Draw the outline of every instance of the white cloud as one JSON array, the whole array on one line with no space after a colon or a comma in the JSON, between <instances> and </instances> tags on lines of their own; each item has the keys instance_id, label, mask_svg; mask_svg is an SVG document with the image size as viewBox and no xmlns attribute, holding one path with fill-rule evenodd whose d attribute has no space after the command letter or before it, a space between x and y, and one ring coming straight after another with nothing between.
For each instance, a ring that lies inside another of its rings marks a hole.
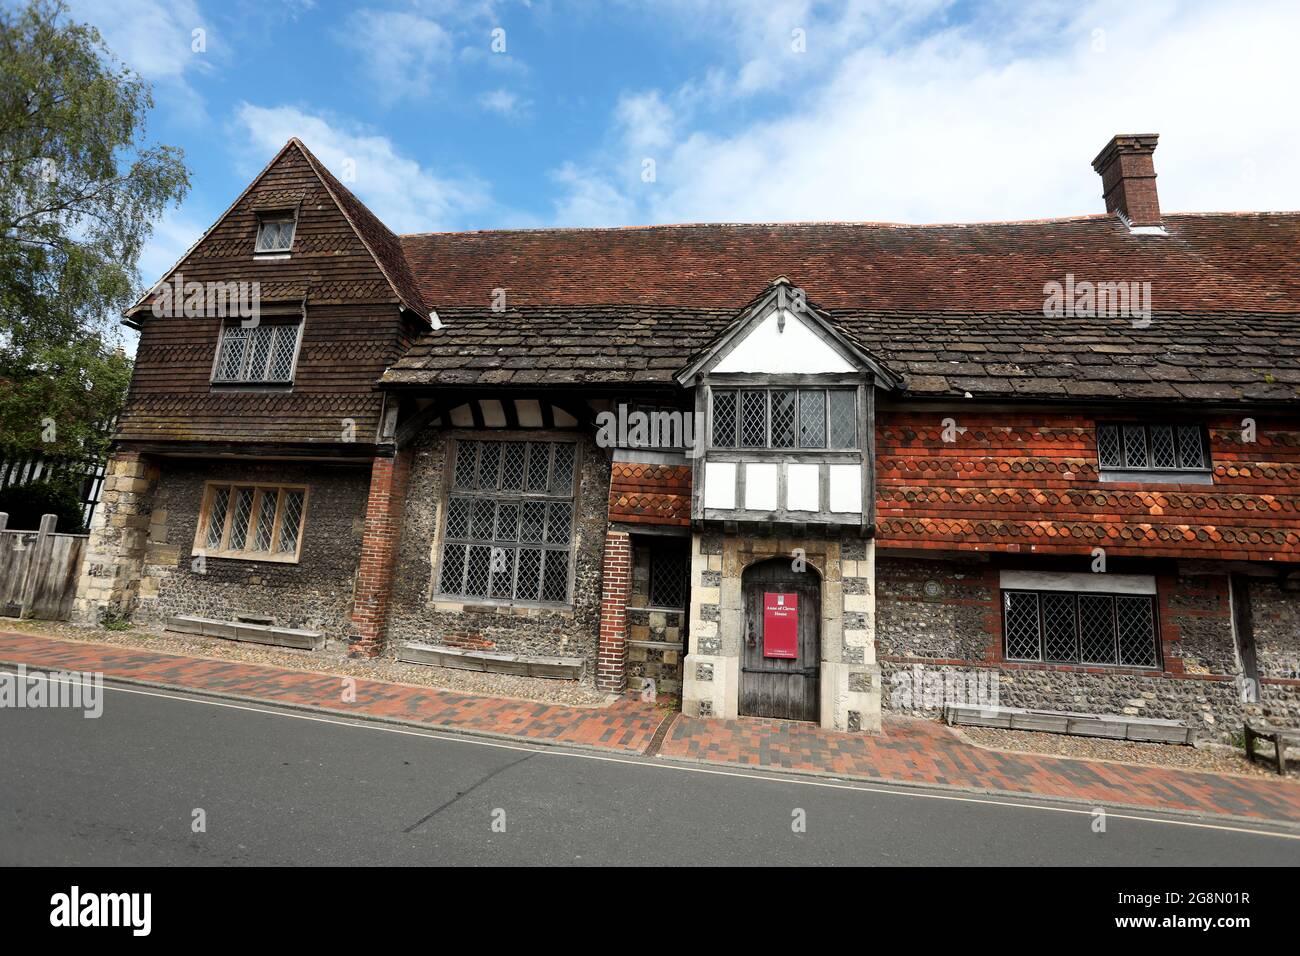
<instances>
[{"instance_id":1,"label":"white cloud","mask_svg":"<svg viewBox=\"0 0 1300 956\"><path fill-rule=\"evenodd\" d=\"M363 9L350 16L342 35L344 42L362 55L376 95L382 100L390 102L407 97L423 97L431 91L436 74L450 63L453 52L453 38L437 21L417 13Z\"/></svg>"},{"instance_id":2,"label":"white cloud","mask_svg":"<svg viewBox=\"0 0 1300 956\"><path fill-rule=\"evenodd\" d=\"M478 98L479 104L487 111L496 113L507 118L518 118L526 114L531 106L531 101L521 99L516 93L505 89L496 89L481 94Z\"/></svg>"},{"instance_id":3,"label":"white cloud","mask_svg":"<svg viewBox=\"0 0 1300 956\"><path fill-rule=\"evenodd\" d=\"M245 144L242 173L250 178L294 135L301 139L314 154L394 232L434 231L463 228L467 217L480 212L491 205L487 187L474 177L446 177L401 154L391 140L354 124L308 113L293 106L263 107L243 102L234 112L235 140ZM346 178L354 170L356 178Z\"/></svg>"},{"instance_id":4,"label":"white cloud","mask_svg":"<svg viewBox=\"0 0 1300 956\"><path fill-rule=\"evenodd\" d=\"M98 29L115 55L147 79L181 79L188 71L208 68L207 53L194 51L194 29L205 30L204 42L210 53L212 37L207 23L193 0L73 0L70 11L70 19L92 23Z\"/></svg>"},{"instance_id":5,"label":"white cloud","mask_svg":"<svg viewBox=\"0 0 1300 956\"><path fill-rule=\"evenodd\" d=\"M664 222L712 220L828 220L965 221L1047 217L1103 212L1099 181L1088 163L1115 132L1160 132L1156 163L1164 210L1300 209L1300 179L1294 175L1294 157L1300 154L1300 128L1279 113L1283 92L1300 88L1300 61L1291 48L1300 29L1300 8L1284 3L1148 3L1099 0L1082 7L1041 2L1026 12L1012 5L977 11L976 20L962 24L956 4L923 25L912 14L882 28L879 13L894 5L852 4L832 20L813 15L806 4L789 3L750 23L737 14L721 82L717 66L674 91L645 90L623 96L613 114L610 143L600 154L556 177L571 190L556 204L561 223ZM807 23L808 53L790 56L775 44L788 41L790 23ZM641 157L653 141L657 181L641 182ZM705 9L680 0L683 17ZM1094 30L1103 30L1104 50L1094 50ZM754 101L742 114L733 107L747 98Z\"/></svg>"}]
</instances>

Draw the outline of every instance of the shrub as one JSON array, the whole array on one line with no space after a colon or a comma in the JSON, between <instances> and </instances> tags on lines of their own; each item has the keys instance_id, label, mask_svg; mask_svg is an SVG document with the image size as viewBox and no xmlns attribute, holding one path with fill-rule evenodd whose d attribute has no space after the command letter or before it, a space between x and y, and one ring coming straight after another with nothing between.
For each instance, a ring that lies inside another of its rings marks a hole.
<instances>
[{"instance_id":1,"label":"shrub","mask_svg":"<svg viewBox=\"0 0 1300 956\"><path fill-rule=\"evenodd\" d=\"M65 533L80 533L85 530L83 519L83 505L75 486L56 480L0 489L0 511L9 515L7 527L12 530L34 530L39 528L41 517L45 514L55 514L58 518L57 531Z\"/></svg>"}]
</instances>

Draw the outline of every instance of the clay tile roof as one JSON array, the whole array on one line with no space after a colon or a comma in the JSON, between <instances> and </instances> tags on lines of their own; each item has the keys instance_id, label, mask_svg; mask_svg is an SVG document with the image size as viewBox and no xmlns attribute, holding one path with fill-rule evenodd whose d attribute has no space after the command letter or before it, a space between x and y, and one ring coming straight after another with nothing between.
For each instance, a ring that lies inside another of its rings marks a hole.
<instances>
[{"instance_id":1,"label":"clay tile roof","mask_svg":"<svg viewBox=\"0 0 1300 956\"><path fill-rule=\"evenodd\" d=\"M538 386L579 383L668 385L690 356L705 348L779 275L789 276L846 335L906 378L907 391L918 396L1041 399L1294 402L1300 399L1300 213L1166 215L1167 236L1134 235L1114 216L1096 216L1032 222L923 226L868 223L716 224L613 229L531 230L407 235L400 241L425 303L439 311L446 328L425 334L382 378L385 385ZM1067 273L1092 282L1150 282L1153 317L1147 325L1128 318L1050 318L1043 316L1045 282L1064 282ZM506 290L506 312L489 309L496 289Z\"/></svg>"},{"instance_id":2,"label":"clay tile roof","mask_svg":"<svg viewBox=\"0 0 1300 956\"><path fill-rule=\"evenodd\" d=\"M292 142L298 147L319 176L375 260L404 306L428 320L429 312L403 250L401 240L328 170L301 141L295 138Z\"/></svg>"}]
</instances>

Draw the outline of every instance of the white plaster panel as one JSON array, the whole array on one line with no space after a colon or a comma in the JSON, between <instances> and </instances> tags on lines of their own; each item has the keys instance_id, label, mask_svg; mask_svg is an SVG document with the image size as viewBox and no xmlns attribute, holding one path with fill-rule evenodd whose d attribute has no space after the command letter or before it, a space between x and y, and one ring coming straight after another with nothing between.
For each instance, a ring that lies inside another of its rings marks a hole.
<instances>
[{"instance_id":1,"label":"white plaster panel","mask_svg":"<svg viewBox=\"0 0 1300 956\"><path fill-rule=\"evenodd\" d=\"M770 463L745 463L745 510L774 511L778 506L778 465Z\"/></svg>"},{"instance_id":2,"label":"white plaster panel","mask_svg":"<svg viewBox=\"0 0 1300 956\"><path fill-rule=\"evenodd\" d=\"M778 320L778 313L774 312L763 320L714 368L715 372L796 374L847 373L855 371L854 367L825 342L794 314L787 309L783 331Z\"/></svg>"},{"instance_id":3,"label":"white plaster panel","mask_svg":"<svg viewBox=\"0 0 1300 956\"><path fill-rule=\"evenodd\" d=\"M705 462L705 479L704 506L708 508L725 509L729 510L736 508L736 462Z\"/></svg>"},{"instance_id":4,"label":"white plaster panel","mask_svg":"<svg viewBox=\"0 0 1300 956\"><path fill-rule=\"evenodd\" d=\"M815 464L789 464L787 468L787 497L786 510L820 512L819 481L820 466Z\"/></svg>"},{"instance_id":5,"label":"white plaster panel","mask_svg":"<svg viewBox=\"0 0 1300 956\"><path fill-rule=\"evenodd\" d=\"M862 508L861 465L852 465L834 464L829 466L829 511L837 513L861 513Z\"/></svg>"}]
</instances>

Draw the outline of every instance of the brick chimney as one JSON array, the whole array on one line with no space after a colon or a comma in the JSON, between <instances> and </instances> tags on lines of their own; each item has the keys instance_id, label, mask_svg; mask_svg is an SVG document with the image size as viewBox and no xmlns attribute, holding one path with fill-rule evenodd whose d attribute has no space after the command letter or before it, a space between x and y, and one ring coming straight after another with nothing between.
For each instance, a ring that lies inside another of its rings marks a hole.
<instances>
[{"instance_id":1,"label":"brick chimney","mask_svg":"<svg viewBox=\"0 0 1300 956\"><path fill-rule=\"evenodd\" d=\"M1092 162L1093 169L1102 177L1104 198L1107 212L1118 212L1131 227L1158 227L1162 225L1156 186L1156 177L1152 156L1157 144L1158 134L1116 134Z\"/></svg>"}]
</instances>

